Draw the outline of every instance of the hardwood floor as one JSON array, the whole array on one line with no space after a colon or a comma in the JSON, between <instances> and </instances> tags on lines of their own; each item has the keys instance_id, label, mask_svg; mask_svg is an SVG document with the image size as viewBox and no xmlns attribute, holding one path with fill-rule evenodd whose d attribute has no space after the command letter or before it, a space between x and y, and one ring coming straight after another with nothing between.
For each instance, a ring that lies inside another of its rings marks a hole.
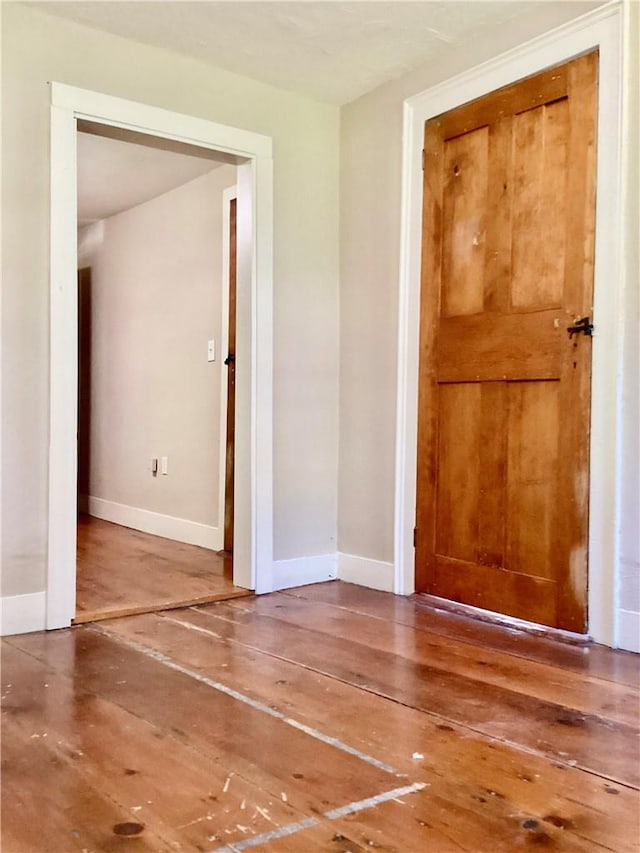
<instances>
[{"instance_id":1,"label":"hardwood floor","mask_svg":"<svg viewBox=\"0 0 640 853\"><path fill-rule=\"evenodd\" d=\"M250 595L249 591L232 585L231 560L207 549L144 533L82 514L78 522L76 606L74 624Z\"/></svg>"},{"instance_id":2,"label":"hardwood floor","mask_svg":"<svg viewBox=\"0 0 640 853\"><path fill-rule=\"evenodd\" d=\"M2 850L6 853L66 853L70 851L258 851L350 853L373 850L401 853L543 849L561 851L639 851L640 761L638 732L640 656L596 646L572 646L437 610L416 597L403 599L337 581L273 594L106 621L59 631L10 637L3 641Z\"/></svg>"}]
</instances>

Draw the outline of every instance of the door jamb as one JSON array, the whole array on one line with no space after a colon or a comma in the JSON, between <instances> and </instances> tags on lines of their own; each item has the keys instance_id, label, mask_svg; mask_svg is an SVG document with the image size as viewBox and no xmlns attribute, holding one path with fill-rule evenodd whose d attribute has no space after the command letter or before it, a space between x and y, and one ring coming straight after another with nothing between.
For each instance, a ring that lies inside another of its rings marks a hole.
<instances>
[{"instance_id":1,"label":"door jamb","mask_svg":"<svg viewBox=\"0 0 640 853\"><path fill-rule=\"evenodd\" d=\"M221 330L219 356L223 368L229 344L230 252L230 203L233 199L237 199L237 185L223 189L222 198L222 283ZM220 386L220 433L219 484L218 503L219 509L218 528L221 532L222 540L221 548L224 548L226 499L226 447L228 390L227 376L228 368L221 369Z\"/></svg>"},{"instance_id":2,"label":"door jamb","mask_svg":"<svg viewBox=\"0 0 640 853\"><path fill-rule=\"evenodd\" d=\"M234 556L234 583L264 593L273 587L272 462L272 294L273 272L273 182L272 141L270 137L158 108L58 83L51 84L50 357L49 533L46 602L46 628L68 627L75 614L77 430L77 312L76 135L78 118L228 153L237 157L237 186L243 202L238 221L238 240L247 250L239 253L237 274L238 322L238 350L247 355L237 363L236 506L236 552Z\"/></svg>"},{"instance_id":3,"label":"door jamb","mask_svg":"<svg viewBox=\"0 0 640 853\"><path fill-rule=\"evenodd\" d=\"M426 120L503 86L598 47L600 54L597 148L597 194L594 287L594 313L596 328L593 344L592 379L588 603L589 633L595 641L616 645L615 595L619 560L618 538L621 442L622 284L622 190L620 172L622 137L621 81L622 77L622 8L613 4L586 15L404 101L403 152L398 341L397 430L395 472L394 553L394 592L405 595L415 592L413 531L415 523L416 499L420 279L423 131Z\"/></svg>"}]
</instances>

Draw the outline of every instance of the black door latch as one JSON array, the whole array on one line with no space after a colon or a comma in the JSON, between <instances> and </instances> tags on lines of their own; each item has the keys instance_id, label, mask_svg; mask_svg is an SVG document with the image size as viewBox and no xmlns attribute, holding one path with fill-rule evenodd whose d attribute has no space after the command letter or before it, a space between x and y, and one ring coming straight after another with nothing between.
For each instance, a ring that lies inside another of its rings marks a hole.
<instances>
[{"instance_id":1,"label":"black door latch","mask_svg":"<svg viewBox=\"0 0 640 853\"><path fill-rule=\"evenodd\" d=\"M592 338L594 327L590 321L590 317L584 317L574 322L575 324L567 328L570 339L575 335L580 334L584 334Z\"/></svg>"}]
</instances>

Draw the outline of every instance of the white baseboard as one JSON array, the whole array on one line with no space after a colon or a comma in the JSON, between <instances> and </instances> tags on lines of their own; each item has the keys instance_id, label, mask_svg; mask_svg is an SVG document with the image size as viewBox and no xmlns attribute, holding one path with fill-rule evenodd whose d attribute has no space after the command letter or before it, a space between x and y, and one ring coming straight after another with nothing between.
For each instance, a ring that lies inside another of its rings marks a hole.
<instances>
[{"instance_id":1,"label":"white baseboard","mask_svg":"<svg viewBox=\"0 0 640 853\"><path fill-rule=\"evenodd\" d=\"M5 636L45 630L46 626L46 596L44 590L43 592L1 597L0 602L0 635Z\"/></svg>"},{"instance_id":2,"label":"white baseboard","mask_svg":"<svg viewBox=\"0 0 640 853\"><path fill-rule=\"evenodd\" d=\"M337 558L335 554L322 555L298 558L286 560L274 561L273 566L273 591L322 582L336 579Z\"/></svg>"},{"instance_id":3,"label":"white baseboard","mask_svg":"<svg viewBox=\"0 0 640 853\"><path fill-rule=\"evenodd\" d=\"M627 650L634 652L640 652L640 613L620 609L618 612L618 647Z\"/></svg>"},{"instance_id":4,"label":"white baseboard","mask_svg":"<svg viewBox=\"0 0 640 853\"><path fill-rule=\"evenodd\" d=\"M394 567L392 563L346 554L338 553L338 579L363 586L383 591L394 592Z\"/></svg>"},{"instance_id":5,"label":"white baseboard","mask_svg":"<svg viewBox=\"0 0 640 853\"><path fill-rule=\"evenodd\" d=\"M219 528L126 505L91 496L88 499L88 512L92 516L144 532L181 542L198 546L213 550L223 550L223 531Z\"/></svg>"},{"instance_id":6,"label":"white baseboard","mask_svg":"<svg viewBox=\"0 0 640 853\"><path fill-rule=\"evenodd\" d=\"M273 565L273 591L338 579L379 590L393 592L394 586L394 575L393 564L372 559L339 553L277 561Z\"/></svg>"}]
</instances>

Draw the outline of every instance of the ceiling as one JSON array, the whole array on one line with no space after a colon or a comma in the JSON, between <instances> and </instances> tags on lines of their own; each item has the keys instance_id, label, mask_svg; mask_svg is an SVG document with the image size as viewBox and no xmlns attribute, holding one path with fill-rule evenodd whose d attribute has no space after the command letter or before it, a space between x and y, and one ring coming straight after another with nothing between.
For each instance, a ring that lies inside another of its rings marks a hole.
<instances>
[{"instance_id":1,"label":"ceiling","mask_svg":"<svg viewBox=\"0 0 640 853\"><path fill-rule=\"evenodd\" d=\"M421 64L463 44L473 36L534 8L540 0L503 0L497 3L480 0L391 0L360 0L353 2L302 0L295 2L259 2L232 0L199 2L104 0L100 2L54 2L31 2L43 11L140 42L175 51L218 67L286 89L323 102L342 105Z\"/></svg>"},{"instance_id":2,"label":"ceiling","mask_svg":"<svg viewBox=\"0 0 640 853\"><path fill-rule=\"evenodd\" d=\"M77 135L78 188L78 224L82 226L126 210L145 202L217 168L221 163L197 154L193 156L136 142L103 137L80 131Z\"/></svg>"}]
</instances>

